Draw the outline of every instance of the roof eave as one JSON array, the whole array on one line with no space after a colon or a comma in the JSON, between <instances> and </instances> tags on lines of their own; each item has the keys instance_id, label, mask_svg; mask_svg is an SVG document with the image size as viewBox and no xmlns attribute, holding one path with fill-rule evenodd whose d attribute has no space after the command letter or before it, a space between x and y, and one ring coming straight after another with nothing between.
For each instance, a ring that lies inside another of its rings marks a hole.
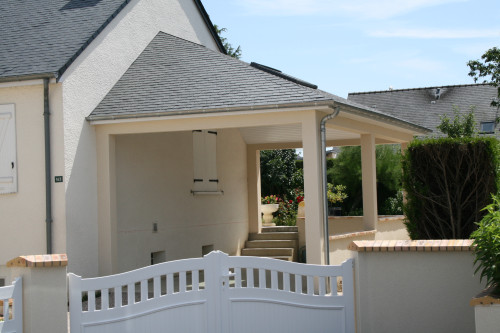
<instances>
[{"instance_id":1,"label":"roof eave","mask_svg":"<svg viewBox=\"0 0 500 333\"><path fill-rule=\"evenodd\" d=\"M50 73L41 73L33 74L19 75L4 77L0 77L0 83L10 82L25 81L43 79L52 79L52 78L56 79L58 78L58 74L53 72L48 72Z\"/></svg>"},{"instance_id":2,"label":"roof eave","mask_svg":"<svg viewBox=\"0 0 500 333\"><path fill-rule=\"evenodd\" d=\"M419 134L426 134L432 132L430 129L396 118L365 109L356 107L333 100L326 100L322 101L297 103L290 103L266 105L230 107L226 108L218 108L198 110L183 110L145 113L135 114L113 115L106 115L96 116L90 115L85 119L94 124L103 121L114 121L163 117L180 116L220 113L229 113L250 111L277 110L300 108L309 108L313 109L321 107L333 108L336 106L341 106L341 112L349 113L364 116L369 116L387 124L402 127Z\"/></svg>"}]
</instances>

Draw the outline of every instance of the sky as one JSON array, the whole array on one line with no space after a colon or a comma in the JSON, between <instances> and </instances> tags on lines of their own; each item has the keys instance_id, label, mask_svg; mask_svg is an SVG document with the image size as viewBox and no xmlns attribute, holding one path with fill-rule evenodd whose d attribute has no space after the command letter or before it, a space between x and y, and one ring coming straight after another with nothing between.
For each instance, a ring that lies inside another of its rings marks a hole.
<instances>
[{"instance_id":1,"label":"sky","mask_svg":"<svg viewBox=\"0 0 500 333\"><path fill-rule=\"evenodd\" d=\"M240 45L242 49L242 61L255 62L278 69L285 73L317 85L321 89L345 98L349 92L373 91L438 86L475 83L468 75L467 61L479 59L484 52L494 46L500 47L500 0L202 0L213 23L228 30L223 34L234 47Z\"/></svg>"}]
</instances>

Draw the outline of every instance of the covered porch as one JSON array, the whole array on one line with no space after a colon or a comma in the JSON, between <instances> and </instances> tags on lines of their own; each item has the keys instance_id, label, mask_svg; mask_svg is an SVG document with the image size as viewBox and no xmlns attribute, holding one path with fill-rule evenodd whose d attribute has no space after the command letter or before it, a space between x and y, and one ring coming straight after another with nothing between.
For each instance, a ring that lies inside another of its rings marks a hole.
<instances>
[{"instance_id":1,"label":"covered porch","mask_svg":"<svg viewBox=\"0 0 500 333\"><path fill-rule=\"evenodd\" d=\"M324 264L324 217L322 163L324 152L321 147L320 123L324 117L339 111L338 116L326 122L326 146L362 145L364 210L363 225L365 230L377 229L375 144L406 143L416 134L426 133L426 129L381 113L320 90L315 86L264 66L246 63L164 33L159 33L103 100L87 118L96 133L98 189L98 217L99 275L106 275L148 265L155 262L201 256L211 250L220 250L232 255L238 254L250 232L261 231L259 151L266 149L304 148L304 176L307 259L307 263Z\"/></svg>"},{"instance_id":2,"label":"covered porch","mask_svg":"<svg viewBox=\"0 0 500 333\"><path fill-rule=\"evenodd\" d=\"M105 120L92 121L97 133L99 201L99 259L100 275L125 271L160 261L200 256L211 250L221 250L237 256L249 233L261 232L260 201L260 149L304 148L304 176L307 259L307 263L324 264L323 203L322 155L320 137L320 120L333 112L333 107L341 107L338 117L327 123L326 144L334 146L358 144L362 146L364 230L377 230L377 211L375 157L375 144L390 143L405 143L413 138L414 132L389 123L352 114L352 106L331 103L313 108L292 108L246 112L216 113L193 116L189 115L151 119ZM207 130L217 133L215 154L217 182L214 190L196 191L194 174L196 155L193 132Z\"/></svg>"}]
</instances>

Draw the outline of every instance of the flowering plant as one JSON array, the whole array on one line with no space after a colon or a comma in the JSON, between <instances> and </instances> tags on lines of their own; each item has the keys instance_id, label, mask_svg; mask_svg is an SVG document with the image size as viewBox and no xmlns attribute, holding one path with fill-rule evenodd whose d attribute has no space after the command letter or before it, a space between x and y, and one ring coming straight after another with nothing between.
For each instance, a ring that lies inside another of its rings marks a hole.
<instances>
[{"instance_id":1,"label":"flowering plant","mask_svg":"<svg viewBox=\"0 0 500 333\"><path fill-rule=\"evenodd\" d=\"M262 198L261 199L261 203L264 204L276 204L280 202L281 200L278 196L274 195L268 195L270 196L266 196Z\"/></svg>"}]
</instances>

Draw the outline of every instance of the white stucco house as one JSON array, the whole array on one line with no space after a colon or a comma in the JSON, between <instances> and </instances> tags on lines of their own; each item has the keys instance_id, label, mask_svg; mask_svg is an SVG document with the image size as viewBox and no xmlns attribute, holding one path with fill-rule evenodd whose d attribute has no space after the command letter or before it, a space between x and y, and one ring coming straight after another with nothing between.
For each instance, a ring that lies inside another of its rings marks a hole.
<instances>
[{"instance_id":1,"label":"white stucco house","mask_svg":"<svg viewBox=\"0 0 500 333\"><path fill-rule=\"evenodd\" d=\"M0 6L0 182L0 265L21 254L68 253L70 271L83 276L97 276L149 265L152 261L201 256L203 249L216 249L237 255L249 233L260 231L259 150L303 147L304 155L308 262L321 264L323 247L320 120L336 110L340 113L326 124L327 146L361 145L363 153L365 212L364 222L367 230L376 226L375 143L407 143L414 135L428 132L424 128L319 90L314 86L267 67L243 62L227 55L200 0L2 0ZM5 266L0 266L0 277L7 277Z\"/></svg>"}]
</instances>

